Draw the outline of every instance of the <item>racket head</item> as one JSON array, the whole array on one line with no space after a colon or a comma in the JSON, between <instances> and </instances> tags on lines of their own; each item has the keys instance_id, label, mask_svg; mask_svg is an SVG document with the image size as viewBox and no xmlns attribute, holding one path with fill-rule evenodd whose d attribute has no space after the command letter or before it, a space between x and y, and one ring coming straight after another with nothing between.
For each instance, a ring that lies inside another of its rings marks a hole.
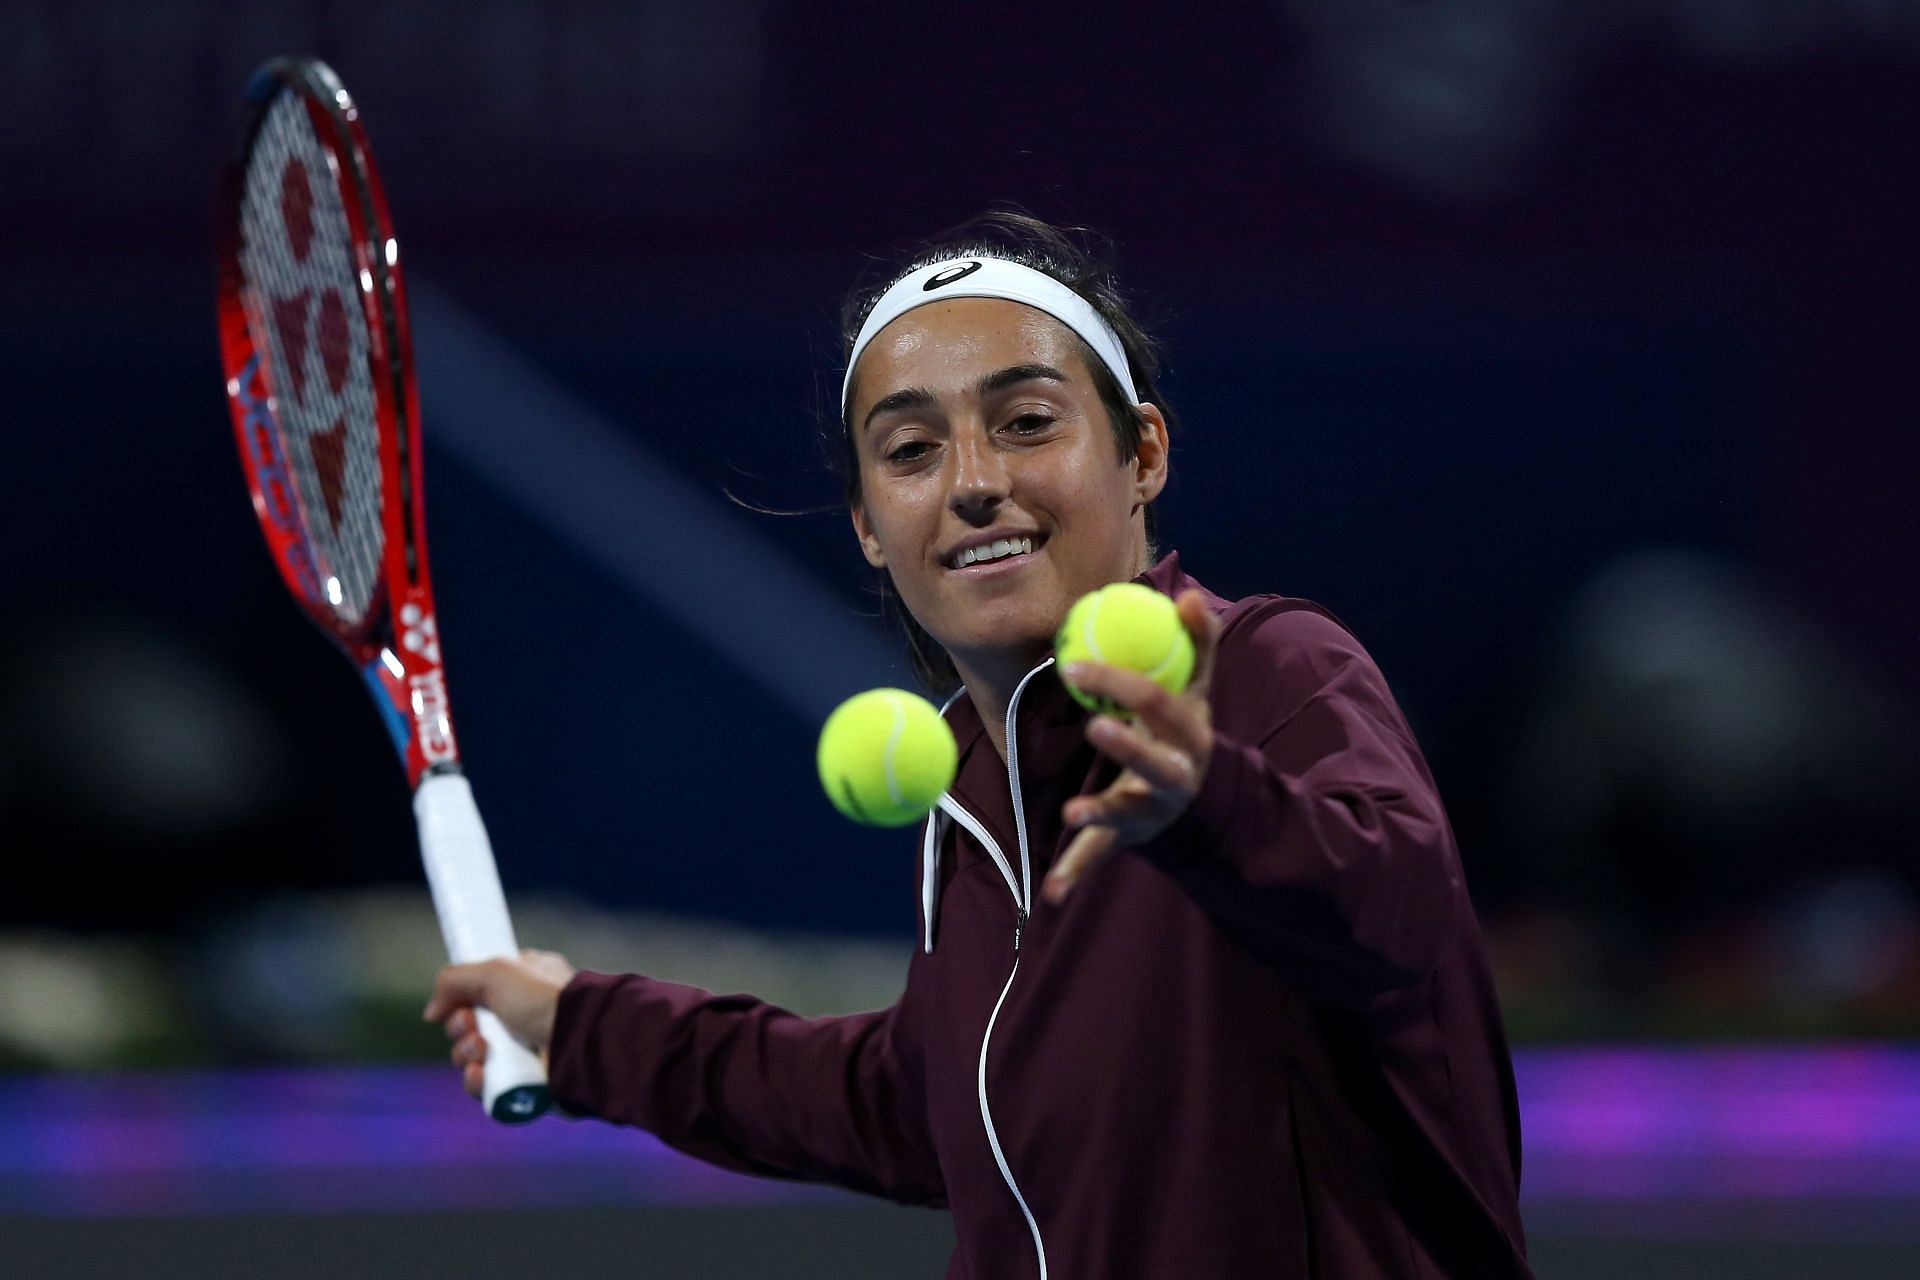
<instances>
[{"instance_id":1,"label":"racket head","mask_svg":"<svg viewBox=\"0 0 1920 1280\"><path fill-rule=\"evenodd\" d=\"M219 324L229 409L252 502L274 562L295 601L353 660L373 690L415 787L429 769L457 767L458 757L446 700L426 551L417 394L399 246L357 106L333 71L315 58L287 58L265 63L248 84L246 128L223 190L220 217Z\"/></svg>"}]
</instances>

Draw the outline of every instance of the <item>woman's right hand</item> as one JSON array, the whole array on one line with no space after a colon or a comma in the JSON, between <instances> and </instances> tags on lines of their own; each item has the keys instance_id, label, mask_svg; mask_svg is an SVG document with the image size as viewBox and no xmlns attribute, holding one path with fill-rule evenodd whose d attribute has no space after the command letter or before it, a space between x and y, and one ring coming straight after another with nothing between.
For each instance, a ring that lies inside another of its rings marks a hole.
<instances>
[{"instance_id":1,"label":"woman's right hand","mask_svg":"<svg viewBox=\"0 0 1920 1280\"><path fill-rule=\"evenodd\" d=\"M433 993L423 1013L423 1020L442 1022L452 1043L451 1059L461 1070L466 1091L477 1099L481 1094L487 1046L477 1030L474 1008L489 1008L515 1038L539 1055L544 1068L559 996L576 972L565 958L555 953L527 950L517 958L444 966L436 976Z\"/></svg>"}]
</instances>

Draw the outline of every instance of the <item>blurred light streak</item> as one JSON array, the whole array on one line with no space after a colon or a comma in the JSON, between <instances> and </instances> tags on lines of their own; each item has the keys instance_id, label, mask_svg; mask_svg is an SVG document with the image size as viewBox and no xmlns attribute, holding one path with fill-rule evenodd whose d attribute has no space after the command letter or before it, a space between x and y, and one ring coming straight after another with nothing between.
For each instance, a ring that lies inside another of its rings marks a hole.
<instances>
[{"instance_id":1,"label":"blurred light streak","mask_svg":"<svg viewBox=\"0 0 1920 1280\"><path fill-rule=\"evenodd\" d=\"M191 1215L265 1209L309 1211L492 1207L567 1204L751 1204L831 1196L836 1192L726 1173L674 1152L649 1135L597 1123L554 1120L515 1130L487 1123L443 1067L362 1067L95 1077L0 1077L0 1214L107 1215L136 1212ZM1515 1053L1525 1145L1523 1200L1560 1217L1581 1204L1597 1207L1596 1226L1633 1203L1698 1207L1704 1222L1733 1200L1761 1201L1785 1208L1847 1202L1920 1206L1920 1047L1860 1044L1783 1049L1631 1047L1524 1049ZM1880 1218L1886 1231L1920 1238L1920 1212L1895 1211Z\"/></svg>"},{"instance_id":2,"label":"blurred light streak","mask_svg":"<svg viewBox=\"0 0 1920 1280\"><path fill-rule=\"evenodd\" d=\"M254 1210L332 1211L587 1203L724 1204L789 1202L834 1194L825 1190L735 1176L680 1155L648 1135L600 1124L551 1120L523 1130L489 1123L446 1071L432 1068L345 1068L212 1072L77 1079L52 1077L0 1079L0 1212L72 1216L221 1213Z\"/></svg>"},{"instance_id":3,"label":"blurred light streak","mask_svg":"<svg viewBox=\"0 0 1920 1280\"><path fill-rule=\"evenodd\" d=\"M428 442L447 451L594 562L758 680L806 720L819 721L842 699L900 670L899 658L881 630L822 588L808 569L749 528L740 513L683 479L625 430L553 382L418 276L409 281L420 380L431 389Z\"/></svg>"},{"instance_id":4,"label":"blurred light streak","mask_svg":"<svg viewBox=\"0 0 1920 1280\"><path fill-rule=\"evenodd\" d=\"M1920 1049L1862 1044L1811 1048L1706 1048L1679 1050L1627 1047L1521 1051L1515 1054L1526 1156L1524 1192L1535 1198L1902 1196L1920 1201Z\"/></svg>"}]
</instances>

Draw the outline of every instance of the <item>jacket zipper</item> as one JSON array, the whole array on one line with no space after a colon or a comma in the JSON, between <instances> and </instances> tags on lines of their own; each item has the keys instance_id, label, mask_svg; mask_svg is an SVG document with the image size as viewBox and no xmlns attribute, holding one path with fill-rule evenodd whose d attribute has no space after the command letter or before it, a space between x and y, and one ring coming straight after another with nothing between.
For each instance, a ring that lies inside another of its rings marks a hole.
<instances>
[{"instance_id":1,"label":"jacket zipper","mask_svg":"<svg viewBox=\"0 0 1920 1280\"><path fill-rule=\"evenodd\" d=\"M941 808L979 841L1002 871L1014 893L1017 911L1013 942L1014 964L990 1015L981 1043L977 1076L978 1098L983 1124L995 1161L1027 1224L1033 1239L1041 1280L1047 1280L1048 1272L1045 1246L1037 1221L1015 1179L1000 1143L991 1113L986 1086L987 1059L994 1025L1020 967L1020 948L1029 914L1021 899L1004 853L979 821L949 796L941 799Z\"/></svg>"},{"instance_id":2,"label":"jacket zipper","mask_svg":"<svg viewBox=\"0 0 1920 1280\"><path fill-rule=\"evenodd\" d=\"M1013 1194L1032 1235L1038 1263L1040 1280L1047 1280L1048 1272L1045 1248L1037 1221L1015 1180L998 1138L991 1114L986 1089L987 1056L994 1023L1017 974L1020 962L1017 958L990 1016L983 1038L978 1069L978 1084L981 1113L991 1150L1004 1180Z\"/></svg>"},{"instance_id":3,"label":"jacket zipper","mask_svg":"<svg viewBox=\"0 0 1920 1280\"><path fill-rule=\"evenodd\" d=\"M1040 1280L1048 1280L1046 1249L1037 1220L1019 1187L1003 1151L991 1113L986 1086L987 1063L993 1028L1021 965L1020 948L1029 915L1031 868L1018 767L1015 713L1026 684L1053 661L1048 659L1022 679L1008 706L1006 726L1008 777L1022 864L1017 882L1004 853L980 823L949 797L942 797L941 807L980 840L1002 872L1014 897L1017 913L1013 940L1014 962L984 1031L978 1065L978 1096L983 1123L995 1161L1028 1226L1036 1253Z\"/></svg>"}]
</instances>

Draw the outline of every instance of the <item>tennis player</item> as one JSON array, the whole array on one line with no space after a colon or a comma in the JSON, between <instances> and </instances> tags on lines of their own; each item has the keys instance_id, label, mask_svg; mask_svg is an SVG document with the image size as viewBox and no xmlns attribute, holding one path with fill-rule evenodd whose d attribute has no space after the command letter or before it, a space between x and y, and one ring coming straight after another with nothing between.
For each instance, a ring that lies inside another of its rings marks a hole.
<instances>
[{"instance_id":1,"label":"tennis player","mask_svg":"<svg viewBox=\"0 0 1920 1280\"><path fill-rule=\"evenodd\" d=\"M959 778L921 833L921 933L899 1002L879 1012L806 1019L761 1002L637 976L578 972L546 953L442 970L426 1015L445 1022L470 1092L484 1052L470 1010L485 1005L548 1060L555 1099L570 1110L648 1129L676 1148L730 1169L837 1185L952 1212L958 1238L949 1277L1528 1277L1517 1195L1521 1140L1511 1065L1485 952L1449 825L1422 756L1375 663L1333 615L1303 599L1216 597L1156 544L1152 504L1169 478L1170 415L1154 384L1155 354L1101 267L1054 227L1003 213L919 258L851 310L838 450L859 549L896 592L917 664L934 687L957 690L945 713L961 747ZM1070 603L1091 588L1131 578L1173 596L1200 655L1192 688L1178 697L1131 673L1089 664L1072 679L1134 711L1133 721L1086 714L1064 689L1050 642Z\"/></svg>"}]
</instances>

